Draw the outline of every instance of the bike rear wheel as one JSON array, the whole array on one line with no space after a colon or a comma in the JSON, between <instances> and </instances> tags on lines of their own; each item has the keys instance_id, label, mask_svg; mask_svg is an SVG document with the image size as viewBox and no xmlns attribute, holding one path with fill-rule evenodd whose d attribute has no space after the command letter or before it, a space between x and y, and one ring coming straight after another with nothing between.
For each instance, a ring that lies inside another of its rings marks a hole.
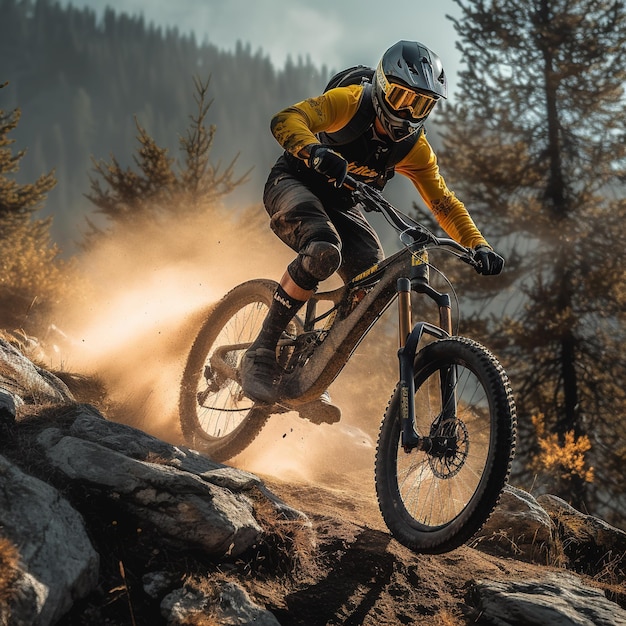
<instances>
[{"instance_id":1,"label":"bike rear wheel","mask_svg":"<svg viewBox=\"0 0 626 626\"><path fill-rule=\"evenodd\" d=\"M509 474L515 448L516 412L508 377L494 356L477 342L462 337L450 337L425 346L416 356L414 364L415 398L415 430L419 436L428 438L427 451L418 447L406 453L402 445L399 389L393 394L381 427L376 455L375 479L380 510L391 533L399 542L418 553L442 553L455 549L470 539L482 526L496 505ZM453 394L442 389L450 379L451 372L455 381ZM451 401L444 398L455 398L457 409L450 410Z\"/></svg>"},{"instance_id":2,"label":"bike rear wheel","mask_svg":"<svg viewBox=\"0 0 626 626\"><path fill-rule=\"evenodd\" d=\"M270 305L277 285L274 281L260 279L246 282L234 288L220 300L207 316L191 348L182 377L179 400L179 413L181 428L185 441L189 446L205 453L217 461L224 461L240 453L256 438L272 412L272 407L258 405L244 395L239 382L238 369L241 358L247 348L258 335Z\"/></svg>"}]
</instances>

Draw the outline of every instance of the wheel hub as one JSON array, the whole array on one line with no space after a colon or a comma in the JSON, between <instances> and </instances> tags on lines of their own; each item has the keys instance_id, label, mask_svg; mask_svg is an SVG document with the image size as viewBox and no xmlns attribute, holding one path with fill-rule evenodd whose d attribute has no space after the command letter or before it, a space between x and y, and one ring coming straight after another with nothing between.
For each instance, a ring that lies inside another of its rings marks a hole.
<instances>
[{"instance_id":1,"label":"wheel hub","mask_svg":"<svg viewBox=\"0 0 626 626\"><path fill-rule=\"evenodd\" d=\"M440 423L437 427L433 427L434 432L427 438L430 443L430 449L425 450L428 456L431 469L437 478L448 479L458 474L465 463L469 450L469 437L466 425L457 418Z\"/></svg>"}]
</instances>

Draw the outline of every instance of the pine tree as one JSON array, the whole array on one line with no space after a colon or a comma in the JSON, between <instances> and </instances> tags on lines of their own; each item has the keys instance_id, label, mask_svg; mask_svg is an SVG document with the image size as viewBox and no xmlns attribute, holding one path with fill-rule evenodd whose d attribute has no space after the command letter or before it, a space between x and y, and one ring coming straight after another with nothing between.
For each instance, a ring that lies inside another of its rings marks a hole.
<instances>
[{"instance_id":1,"label":"pine tree","mask_svg":"<svg viewBox=\"0 0 626 626\"><path fill-rule=\"evenodd\" d=\"M454 185L491 241L509 258L509 279L516 288L507 312L490 321L491 338L502 338L500 347L515 386L522 424L540 423L542 430L522 429L522 462L535 453L534 469L550 443L585 451L586 466L577 472L560 462L558 472L545 461L550 488L580 507L592 510L607 506L624 514L626 504L616 497L624 492L623 468L626 455L624 444L626 408L626 358L624 354L626 297L623 227L626 211L623 183L626 170L625 98L626 62L626 14L621 0L455 0L463 14L454 21L465 66L459 77L459 93L445 112L445 148L439 155L456 178ZM593 467L596 485L589 487Z\"/></svg>"},{"instance_id":2,"label":"pine tree","mask_svg":"<svg viewBox=\"0 0 626 626\"><path fill-rule=\"evenodd\" d=\"M210 155L216 128L205 124L211 101L207 99L209 81L203 82L195 79L197 112L190 116L191 121L186 135L179 140L184 159L184 165L176 168L174 159L168 156L168 149L160 147L153 138L137 121L139 148L134 158L136 168L123 168L113 155L109 163L102 161L94 161L95 176L91 176L91 193L86 196L110 222L111 227L123 226L133 222L175 217L185 218L185 214L192 214L200 207L206 208L218 202L246 179L247 173L236 179L234 171L236 157L224 168L211 162ZM88 242L105 231L90 222L90 230L85 237Z\"/></svg>"},{"instance_id":3,"label":"pine tree","mask_svg":"<svg viewBox=\"0 0 626 626\"><path fill-rule=\"evenodd\" d=\"M66 267L59 259L60 250L50 241L50 219L36 219L35 214L43 206L48 192L57 184L53 172L41 175L34 183L20 184L14 178L26 150L14 152L12 148L14 141L8 135L17 127L20 120L20 109L7 112L0 110L0 300L2 304L0 311L0 324L6 327L22 327L34 332L41 330L42 314L53 306L64 288L62 275ZM5 82L0 88L7 87Z\"/></svg>"},{"instance_id":4,"label":"pine tree","mask_svg":"<svg viewBox=\"0 0 626 626\"><path fill-rule=\"evenodd\" d=\"M10 175L18 172L20 162L25 154L25 149L14 153L11 147L15 141L8 136L19 124L21 113L18 108L8 113L0 109L0 222L2 226L3 236L8 235L12 229L22 226L30 221L33 214L40 209L48 193L57 184L52 173L44 174L34 183L21 185ZM8 83L0 84L0 89L5 88Z\"/></svg>"},{"instance_id":5,"label":"pine tree","mask_svg":"<svg viewBox=\"0 0 626 626\"><path fill-rule=\"evenodd\" d=\"M207 206L213 204L231 192L246 179L247 173L236 179L234 169L237 157L229 163L227 167L222 170L219 164L215 166L210 159L210 155L217 129L215 125L206 126L206 116L213 101L207 99L210 78L205 83L194 78L195 94L194 98L197 106L196 115L190 115L190 123L186 135L180 138L180 147L185 159L185 166L180 173L178 186L183 195L183 205L190 211L194 211L202 205Z\"/></svg>"}]
</instances>

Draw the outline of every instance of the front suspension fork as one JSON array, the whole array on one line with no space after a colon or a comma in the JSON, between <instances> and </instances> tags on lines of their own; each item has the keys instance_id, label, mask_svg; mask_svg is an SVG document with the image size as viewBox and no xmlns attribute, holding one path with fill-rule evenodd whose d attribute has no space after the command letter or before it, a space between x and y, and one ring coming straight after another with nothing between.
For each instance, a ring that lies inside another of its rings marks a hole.
<instances>
[{"instance_id":1,"label":"front suspension fork","mask_svg":"<svg viewBox=\"0 0 626 626\"><path fill-rule=\"evenodd\" d=\"M398 352L400 375L399 389L400 397L400 415L402 430L402 446L407 453L416 448L428 450L432 445L429 435L421 437L415 430L415 400L414 363L418 345L425 332L441 340L452 334L451 308L449 295L437 292L425 280L417 280L412 284L409 278L400 278L397 283L398 305L399 348ZM423 321L412 325L411 306L411 290L425 294L437 304L439 309L439 327ZM450 394L453 393L455 381L451 379L455 372L453 368L447 371L442 371L442 407L450 406Z\"/></svg>"}]
</instances>

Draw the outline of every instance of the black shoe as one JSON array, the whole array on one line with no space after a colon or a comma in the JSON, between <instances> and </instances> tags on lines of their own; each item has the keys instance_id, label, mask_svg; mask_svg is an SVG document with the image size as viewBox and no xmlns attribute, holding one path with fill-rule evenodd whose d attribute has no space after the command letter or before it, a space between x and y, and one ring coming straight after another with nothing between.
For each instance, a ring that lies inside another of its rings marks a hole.
<instances>
[{"instance_id":1,"label":"black shoe","mask_svg":"<svg viewBox=\"0 0 626 626\"><path fill-rule=\"evenodd\" d=\"M275 350L264 348L256 348L247 350L242 359L239 370L242 388L246 396L253 400L273 405L277 398L277 387L282 371L276 360L276 354Z\"/></svg>"},{"instance_id":2,"label":"black shoe","mask_svg":"<svg viewBox=\"0 0 626 626\"><path fill-rule=\"evenodd\" d=\"M327 390L317 399L299 407L299 416L308 420L315 424L320 424L325 423L330 424L337 423L341 417L341 409L337 406L331 403L330 395Z\"/></svg>"}]
</instances>

